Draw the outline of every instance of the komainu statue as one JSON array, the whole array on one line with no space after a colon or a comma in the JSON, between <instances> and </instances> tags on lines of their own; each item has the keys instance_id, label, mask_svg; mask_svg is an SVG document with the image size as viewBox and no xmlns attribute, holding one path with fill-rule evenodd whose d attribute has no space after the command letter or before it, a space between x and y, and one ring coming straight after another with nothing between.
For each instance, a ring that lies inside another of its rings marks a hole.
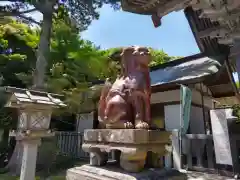
<instances>
[{"instance_id":1,"label":"komainu statue","mask_svg":"<svg viewBox=\"0 0 240 180\"><path fill-rule=\"evenodd\" d=\"M169 150L165 148L171 143L170 136L170 132L158 130L151 126L150 118L150 98L151 94L150 83L149 65L151 58L149 50L143 47L134 46L132 47L124 48L121 53L121 57L119 61L121 66L121 72L114 82L112 84L107 78L105 85L102 90L98 107L99 123L99 129L88 129L84 130L84 142L82 146L83 151L90 153L90 166L103 166L107 164L108 160L108 153L113 154L112 159L124 170L128 172L139 172L146 168L159 168L163 165L160 160ZM114 173L112 170L108 169L110 173L101 173L105 176L98 175L104 180L109 175ZM131 179L146 179L146 173L143 178L137 177L131 178L127 177ZM89 169L80 172L90 172L91 167L86 167ZM154 173L157 177L153 179L159 179L159 173ZM96 170L92 170L95 178L96 176ZM122 179L124 176L115 175ZM113 176L107 179L114 179ZM90 180L93 176L89 176Z\"/></svg>"},{"instance_id":2,"label":"komainu statue","mask_svg":"<svg viewBox=\"0 0 240 180\"><path fill-rule=\"evenodd\" d=\"M148 49L144 47L132 46L133 47L123 48L121 55L121 73L112 85L107 78L102 91L99 103L99 107L98 111L100 128L119 129L135 129L148 129L150 125L150 98L151 94L150 85L149 65L151 58L150 53Z\"/></svg>"}]
</instances>

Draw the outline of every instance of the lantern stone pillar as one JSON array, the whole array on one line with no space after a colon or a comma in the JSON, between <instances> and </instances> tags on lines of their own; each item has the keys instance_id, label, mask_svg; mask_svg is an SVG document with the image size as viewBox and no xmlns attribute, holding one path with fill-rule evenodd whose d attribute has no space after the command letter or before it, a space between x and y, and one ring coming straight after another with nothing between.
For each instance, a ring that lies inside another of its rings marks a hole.
<instances>
[{"instance_id":1,"label":"lantern stone pillar","mask_svg":"<svg viewBox=\"0 0 240 180\"><path fill-rule=\"evenodd\" d=\"M10 136L14 136L18 142L20 142L23 146L23 156L22 160L20 180L31 180L35 179L36 164L38 149L38 147L41 143L41 139L54 136L54 132L49 131L49 127L51 119L51 115L54 108L62 107L66 105L59 99L55 97L51 94L45 92L33 91L25 89L21 89L10 87L6 87L5 90L6 92L11 94L11 95L5 107L17 108L19 113L18 118L18 126L16 130L10 132Z\"/></svg>"},{"instance_id":2,"label":"lantern stone pillar","mask_svg":"<svg viewBox=\"0 0 240 180\"><path fill-rule=\"evenodd\" d=\"M31 180L35 179L36 162L37 158L38 146L40 145L41 141L41 139L37 139L33 140L29 140L21 142L23 143L24 150L23 151L23 156L21 170L21 174L20 179L23 180Z\"/></svg>"}]
</instances>

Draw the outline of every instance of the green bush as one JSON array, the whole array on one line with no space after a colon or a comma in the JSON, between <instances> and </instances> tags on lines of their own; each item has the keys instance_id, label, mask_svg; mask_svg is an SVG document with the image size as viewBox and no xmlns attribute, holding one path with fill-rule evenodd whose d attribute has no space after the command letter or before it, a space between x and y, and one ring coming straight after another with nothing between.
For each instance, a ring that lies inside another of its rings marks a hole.
<instances>
[{"instance_id":1,"label":"green bush","mask_svg":"<svg viewBox=\"0 0 240 180\"><path fill-rule=\"evenodd\" d=\"M56 158L58 155L58 150L56 144L56 138L54 137L50 138L47 138L42 140L42 143L38 150L37 168L37 171L41 171L43 175L44 174L46 175L50 174L51 170L55 165Z\"/></svg>"},{"instance_id":2,"label":"green bush","mask_svg":"<svg viewBox=\"0 0 240 180\"><path fill-rule=\"evenodd\" d=\"M239 104L235 104L232 108L233 110L232 115L237 117L238 119L237 118L237 123L239 123L240 121L240 105Z\"/></svg>"},{"instance_id":3,"label":"green bush","mask_svg":"<svg viewBox=\"0 0 240 180\"><path fill-rule=\"evenodd\" d=\"M56 160L54 166L52 166L51 171L51 173L53 173L63 170L65 170L74 166L75 164L76 166L77 161L80 161L73 158L67 156L59 155L56 157Z\"/></svg>"},{"instance_id":4,"label":"green bush","mask_svg":"<svg viewBox=\"0 0 240 180\"><path fill-rule=\"evenodd\" d=\"M20 179L18 177L6 175L5 174L1 174L0 176L0 180L15 180Z\"/></svg>"},{"instance_id":5,"label":"green bush","mask_svg":"<svg viewBox=\"0 0 240 180\"><path fill-rule=\"evenodd\" d=\"M65 180L67 178L64 176L52 176L48 179L53 180Z\"/></svg>"}]
</instances>

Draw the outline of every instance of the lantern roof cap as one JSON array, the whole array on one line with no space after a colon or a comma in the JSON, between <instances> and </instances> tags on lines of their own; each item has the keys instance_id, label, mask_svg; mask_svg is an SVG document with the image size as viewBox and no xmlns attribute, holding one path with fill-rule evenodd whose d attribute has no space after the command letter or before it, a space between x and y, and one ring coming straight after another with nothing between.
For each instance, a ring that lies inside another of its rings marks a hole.
<instances>
[{"instance_id":1,"label":"lantern roof cap","mask_svg":"<svg viewBox=\"0 0 240 180\"><path fill-rule=\"evenodd\" d=\"M31 105L35 104L47 106L61 107L65 107L66 106L60 98L63 97L62 95L54 94L42 91L38 91L26 89L12 87L6 86L8 87L1 87L2 90L9 94L11 94L11 96L5 106L8 107L20 107L23 105Z\"/></svg>"}]
</instances>

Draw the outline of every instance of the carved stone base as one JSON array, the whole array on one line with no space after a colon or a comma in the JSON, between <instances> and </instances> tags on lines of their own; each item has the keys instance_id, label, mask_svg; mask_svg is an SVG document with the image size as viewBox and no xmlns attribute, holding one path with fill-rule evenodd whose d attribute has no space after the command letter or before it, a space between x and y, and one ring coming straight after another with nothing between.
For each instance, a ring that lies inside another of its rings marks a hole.
<instances>
[{"instance_id":1,"label":"carved stone base","mask_svg":"<svg viewBox=\"0 0 240 180\"><path fill-rule=\"evenodd\" d=\"M139 173L128 173L119 168L113 166L99 167L94 167L87 165L82 165L84 166L72 168L68 170L67 171L66 180L187 180L187 175L179 172L175 170L157 169L146 170Z\"/></svg>"},{"instance_id":2,"label":"carved stone base","mask_svg":"<svg viewBox=\"0 0 240 180\"><path fill-rule=\"evenodd\" d=\"M108 160L108 153L104 152L102 152L98 149L94 149L96 150L92 150L90 153L90 165L95 166L101 166L106 165L106 164Z\"/></svg>"},{"instance_id":3,"label":"carved stone base","mask_svg":"<svg viewBox=\"0 0 240 180\"><path fill-rule=\"evenodd\" d=\"M84 135L84 143L82 146L83 150L90 153L90 165L97 166L101 166L106 164L107 160L107 154L111 151L116 151L121 152L120 157L120 166L125 170L129 172L139 172L144 169L146 164L146 160L148 159L148 166L153 167L157 167L156 159L159 159L165 155L167 151L166 147L170 142L170 133L163 131L155 130L133 129L96 129L92 130L85 130ZM154 154L153 159L147 158L147 154L151 153Z\"/></svg>"},{"instance_id":4,"label":"carved stone base","mask_svg":"<svg viewBox=\"0 0 240 180\"><path fill-rule=\"evenodd\" d=\"M129 172L138 172L142 170L143 169L144 169L145 162L147 154L147 153L143 151L139 151L134 154L125 153L121 153L120 160L120 166L125 170Z\"/></svg>"}]
</instances>

